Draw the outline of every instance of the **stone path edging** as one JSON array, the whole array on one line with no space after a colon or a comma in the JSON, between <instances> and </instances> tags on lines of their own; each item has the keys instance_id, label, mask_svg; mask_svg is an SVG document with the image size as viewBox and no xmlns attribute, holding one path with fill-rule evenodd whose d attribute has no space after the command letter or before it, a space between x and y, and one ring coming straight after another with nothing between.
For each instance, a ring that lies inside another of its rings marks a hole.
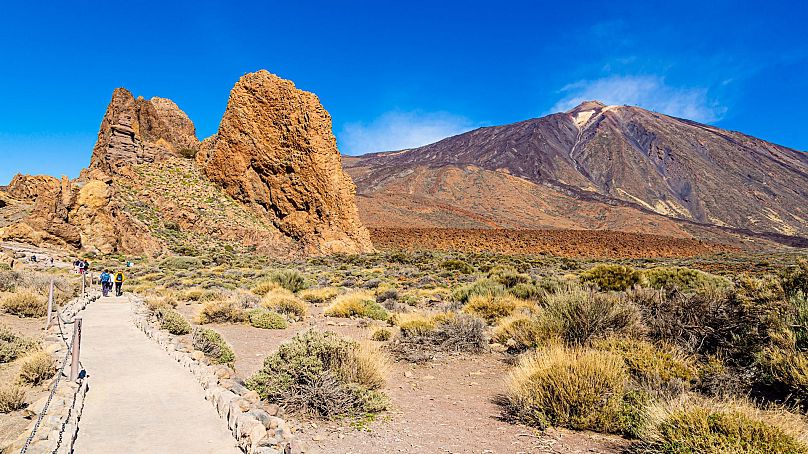
<instances>
[{"instance_id":1,"label":"stone path edging","mask_svg":"<svg viewBox=\"0 0 808 454\"><path fill-rule=\"evenodd\" d=\"M72 453L79 429L78 425L84 406L85 396L89 387L88 377L81 378L75 382L69 381L70 365L66 364L60 372L62 376L43 418L26 452L31 453L50 453L65 454ZM57 319L47 330L43 342L43 349L53 355L56 360L57 367L61 367L68 352L68 345L72 340L72 332L63 325L61 331ZM9 448L13 452L20 452L34 429L38 419L48 400L48 396L44 396L29 406L28 415L33 419L25 431ZM99 296L93 294L79 297L61 308L61 317L71 324L77 315Z\"/></svg>"},{"instance_id":2,"label":"stone path edging","mask_svg":"<svg viewBox=\"0 0 808 454\"><path fill-rule=\"evenodd\" d=\"M225 420L240 449L247 454L299 454L306 451L292 433L289 426L285 420L268 412L264 407L258 395L233 379L235 373L228 365L210 365L202 352L194 351L188 342L160 329L159 325L155 318L150 316L145 304L139 300L133 300L132 305L133 324L167 351L169 355L185 368L189 369L205 391L205 397L216 409L220 417Z\"/></svg>"}]
</instances>

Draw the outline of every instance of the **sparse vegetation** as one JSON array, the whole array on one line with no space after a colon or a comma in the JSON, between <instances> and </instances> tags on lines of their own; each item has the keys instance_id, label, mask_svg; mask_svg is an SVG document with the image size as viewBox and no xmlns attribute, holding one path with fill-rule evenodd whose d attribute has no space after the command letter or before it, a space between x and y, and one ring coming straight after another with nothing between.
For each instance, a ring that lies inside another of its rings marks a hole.
<instances>
[{"instance_id":1,"label":"sparse vegetation","mask_svg":"<svg viewBox=\"0 0 808 454\"><path fill-rule=\"evenodd\" d=\"M411 316L397 320L401 331L391 344L392 351L402 358L416 362L424 361L430 358L432 352L461 352L478 353L486 350L487 342L485 334L485 322L481 319L472 315L449 313L443 313L430 316Z\"/></svg>"},{"instance_id":2,"label":"sparse vegetation","mask_svg":"<svg viewBox=\"0 0 808 454\"><path fill-rule=\"evenodd\" d=\"M239 323L245 321L245 316L243 308L235 298L227 298L211 301L205 303L199 315L198 320L198 324L221 323Z\"/></svg>"}]
</instances>

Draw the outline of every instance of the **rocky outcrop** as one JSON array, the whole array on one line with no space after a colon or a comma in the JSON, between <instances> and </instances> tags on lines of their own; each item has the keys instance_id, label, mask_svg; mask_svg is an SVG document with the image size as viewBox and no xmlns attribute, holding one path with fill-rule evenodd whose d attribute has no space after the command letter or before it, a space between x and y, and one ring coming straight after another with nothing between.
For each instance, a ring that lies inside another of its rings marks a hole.
<instances>
[{"instance_id":1,"label":"rocky outcrop","mask_svg":"<svg viewBox=\"0 0 808 454\"><path fill-rule=\"evenodd\" d=\"M89 168L111 173L126 165L154 162L169 156L185 154L197 148L199 144L193 124L186 114L172 101L162 98L154 98L147 100L141 97L135 99L129 91L123 88L117 88L103 118Z\"/></svg>"},{"instance_id":2,"label":"rocky outcrop","mask_svg":"<svg viewBox=\"0 0 808 454\"><path fill-rule=\"evenodd\" d=\"M314 94L296 89L293 83L263 70L242 76L233 89L217 134L203 142L196 161L210 179L222 185L226 192L268 220L282 232L300 242L306 253L361 252L372 249L368 232L359 221L355 201L355 188L350 178L343 172L330 117Z\"/></svg>"}]
</instances>

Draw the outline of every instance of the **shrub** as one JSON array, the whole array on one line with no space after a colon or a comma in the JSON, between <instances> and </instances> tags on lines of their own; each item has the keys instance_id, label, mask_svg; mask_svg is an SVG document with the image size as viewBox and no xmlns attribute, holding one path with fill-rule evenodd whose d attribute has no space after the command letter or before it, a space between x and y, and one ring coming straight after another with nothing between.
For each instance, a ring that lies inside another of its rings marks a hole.
<instances>
[{"instance_id":1,"label":"shrub","mask_svg":"<svg viewBox=\"0 0 808 454\"><path fill-rule=\"evenodd\" d=\"M299 295L303 300L313 304L322 304L336 297L339 293L339 289L332 287L324 287L322 288L307 289L300 292Z\"/></svg>"},{"instance_id":2,"label":"shrub","mask_svg":"<svg viewBox=\"0 0 808 454\"><path fill-rule=\"evenodd\" d=\"M464 312L480 317L490 324L496 323L499 319L510 316L519 309L531 310L536 306L526 302L509 295L502 295L498 296L490 295L475 295L470 298L468 302L463 308Z\"/></svg>"},{"instance_id":3,"label":"shrub","mask_svg":"<svg viewBox=\"0 0 808 454\"><path fill-rule=\"evenodd\" d=\"M713 400L687 395L671 402L657 404L648 413L647 430L640 433L649 453L808 453L808 428L802 418L782 410L761 410L746 402L735 400Z\"/></svg>"},{"instance_id":4,"label":"shrub","mask_svg":"<svg viewBox=\"0 0 808 454\"><path fill-rule=\"evenodd\" d=\"M251 292L259 296L263 296L272 291L284 288L275 280L265 279L260 281L256 285L251 288Z\"/></svg>"},{"instance_id":5,"label":"shrub","mask_svg":"<svg viewBox=\"0 0 808 454\"><path fill-rule=\"evenodd\" d=\"M461 260L451 259L441 262L440 267L443 269L450 271L454 271L463 274L470 274L474 272L474 267Z\"/></svg>"},{"instance_id":6,"label":"shrub","mask_svg":"<svg viewBox=\"0 0 808 454\"><path fill-rule=\"evenodd\" d=\"M192 344L195 349L201 351L215 363L222 364L231 364L235 362L235 354L230 346L219 333L211 329L205 328L195 328L193 332L193 339Z\"/></svg>"},{"instance_id":7,"label":"shrub","mask_svg":"<svg viewBox=\"0 0 808 454\"><path fill-rule=\"evenodd\" d=\"M26 407L25 398L25 393L24 389L18 386L12 385L10 386L0 387L0 413L8 413L22 409Z\"/></svg>"},{"instance_id":8,"label":"shrub","mask_svg":"<svg viewBox=\"0 0 808 454\"><path fill-rule=\"evenodd\" d=\"M478 353L486 349L487 343L484 333L486 323L478 317L464 314L442 313L430 317L415 315L404 317L398 320L400 331L390 348L401 357L413 361L421 361L429 359L423 352L461 352Z\"/></svg>"},{"instance_id":9,"label":"shrub","mask_svg":"<svg viewBox=\"0 0 808 454\"><path fill-rule=\"evenodd\" d=\"M182 270L195 269L201 267L203 263L201 259L197 257L187 256L172 256L166 258L161 262L160 266L164 268L173 269L184 269Z\"/></svg>"},{"instance_id":10,"label":"shrub","mask_svg":"<svg viewBox=\"0 0 808 454\"><path fill-rule=\"evenodd\" d=\"M244 321L245 317L243 309L238 302L231 298L216 300L205 303L198 317L198 324L221 323L239 323Z\"/></svg>"},{"instance_id":11,"label":"shrub","mask_svg":"<svg viewBox=\"0 0 808 454\"><path fill-rule=\"evenodd\" d=\"M0 364L11 362L23 354L36 347L38 342L18 335L5 326L0 326Z\"/></svg>"},{"instance_id":12,"label":"shrub","mask_svg":"<svg viewBox=\"0 0 808 454\"><path fill-rule=\"evenodd\" d=\"M531 283L532 279L529 275L516 272L516 270L511 267L505 266L497 266L489 270L488 277L499 283L507 288L511 288L519 284L527 284Z\"/></svg>"},{"instance_id":13,"label":"shrub","mask_svg":"<svg viewBox=\"0 0 808 454\"><path fill-rule=\"evenodd\" d=\"M37 385L53 377L56 365L54 359L51 354L41 350L28 355L22 359L22 364L19 374L19 378L21 382L33 385Z\"/></svg>"},{"instance_id":14,"label":"shrub","mask_svg":"<svg viewBox=\"0 0 808 454\"><path fill-rule=\"evenodd\" d=\"M614 334L627 333L640 330L640 320L638 311L635 306L621 297L589 291L579 287L571 286L566 289L547 296L544 311L539 315L538 320L543 326L542 330L549 333L555 331L561 339L570 344L584 344L594 339Z\"/></svg>"},{"instance_id":15,"label":"shrub","mask_svg":"<svg viewBox=\"0 0 808 454\"><path fill-rule=\"evenodd\" d=\"M276 312L269 311L261 308L256 308L248 312L248 317L250 325L257 328L266 329L285 329L287 326L287 322L285 318Z\"/></svg>"},{"instance_id":16,"label":"shrub","mask_svg":"<svg viewBox=\"0 0 808 454\"><path fill-rule=\"evenodd\" d=\"M613 264L600 264L580 274L580 279L585 282L589 282L594 283L599 289L610 291L624 291L640 283L642 277L642 273L628 266Z\"/></svg>"},{"instance_id":17,"label":"shrub","mask_svg":"<svg viewBox=\"0 0 808 454\"><path fill-rule=\"evenodd\" d=\"M643 272L649 286L658 289L676 289L680 291L689 291L704 287L725 288L729 286L729 282L723 278L697 270L684 267L657 267Z\"/></svg>"},{"instance_id":18,"label":"shrub","mask_svg":"<svg viewBox=\"0 0 808 454\"><path fill-rule=\"evenodd\" d=\"M798 261L796 265L785 270L782 274L781 279L784 292L787 297L793 297L798 295L801 293L803 297L808 297L808 260L803 259Z\"/></svg>"},{"instance_id":19,"label":"shrub","mask_svg":"<svg viewBox=\"0 0 808 454\"><path fill-rule=\"evenodd\" d=\"M771 344L773 336L779 336L786 332L783 314L788 312L787 303L783 300L782 291L774 281L767 279L741 279L736 289L702 288L691 293L673 292L669 293L640 289L629 293L629 297L639 307L649 334L653 339L670 341L682 347L686 352L708 355L717 355L728 360L733 364L747 366L753 362L760 351Z\"/></svg>"},{"instance_id":20,"label":"shrub","mask_svg":"<svg viewBox=\"0 0 808 454\"><path fill-rule=\"evenodd\" d=\"M355 317L366 317L378 320L387 320L389 316L388 312L380 305L375 301L375 297L371 292L361 291L356 291L341 295L335 298L334 302L325 309L324 315L332 317L340 317L344 318Z\"/></svg>"},{"instance_id":21,"label":"shrub","mask_svg":"<svg viewBox=\"0 0 808 454\"><path fill-rule=\"evenodd\" d=\"M286 315L291 319L296 320L301 320L308 314L308 306L309 305L286 289L280 289L267 293L262 300L261 304L264 308Z\"/></svg>"},{"instance_id":22,"label":"shrub","mask_svg":"<svg viewBox=\"0 0 808 454\"><path fill-rule=\"evenodd\" d=\"M290 269L285 270L278 270L273 272L269 275L268 279L278 284L282 287L294 293L306 288L306 282L304 276L296 270Z\"/></svg>"},{"instance_id":23,"label":"shrub","mask_svg":"<svg viewBox=\"0 0 808 454\"><path fill-rule=\"evenodd\" d=\"M390 340L392 336L392 333L389 329L379 328L373 332L372 337L371 335L371 340L376 341L382 342Z\"/></svg>"},{"instance_id":24,"label":"shrub","mask_svg":"<svg viewBox=\"0 0 808 454\"><path fill-rule=\"evenodd\" d=\"M613 337L597 341L592 344L594 348L616 354L624 360L632 377L639 383L650 389L655 389L663 385L668 390L678 390L697 378L697 370L692 359L685 356L674 347L665 345L658 346L646 341L622 337Z\"/></svg>"},{"instance_id":25,"label":"shrub","mask_svg":"<svg viewBox=\"0 0 808 454\"><path fill-rule=\"evenodd\" d=\"M48 298L31 289L18 289L17 292L7 295L2 302L2 308L7 313L21 317L44 317L47 313L47 308Z\"/></svg>"},{"instance_id":26,"label":"shrub","mask_svg":"<svg viewBox=\"0 0 808 454\"><path fill-rule=\"evenodd\" d=\"M453 300L463 304L467 303L472 296L486 296L490 295L495 296L505 294L505 287L501 284L491 279L481 279L458 288L452 293L452 298Z\"/></svg>"},{"instance_id":27,"label":"shrub","mask_svg":"<svg viewBox=\"0 0 808 454\"><path fill-rule=\"evenodd\" d=\"M524 315L518 315L500 320L494 329L492 337L494 341L506 346L510 352L521 352L538 346L546 342L557 334L556 332L549 333L545 332L545 326L539 322L534 318Z\"/></svg>"},{"instance_id":28,"label":"shrub","mask_svg":"<svg viewBox=\"0 0 808 454\"><path fill-rule=\"evenodd\" d=\"M506 399L509 412L524 423L544 429L550 426L558 426L579 430L592 430L602 432L618 432L622 430L621 421L623 409L623 397L626 391L629 376L623 361L620 357L612 353L594 350L554 346L524 357L510 375Z\"/></svg>"},{"instance_id":29,"label":"shrub","mask_svg":"<svg viewBox=\"0 0 808 454\"><path fill-rule=\"evenodd\" d=\"M181 296L181 300L185 301L204 302L222 298L222 295L218 292L215 291L197 288L187 289Z\"/></svg>"},{"instance_id":30,"label":"shrub","mask_svg":"<svg viewBox=\"0 0 808 454\"><path fill-rule=\"evenodd\" d=\"M183 315L176 311L166 307L159 311L157 314L161 329L163 329L174 335L184 335L190 333L192 328L190 324Z\"/></svg>"},{"instance_id":31,"label":"shrub","mask_svg":"<svg viewBox=\"0 0 808 454\"><path fill-rule=\"evenodd\" d=\"M266 358L262 369L248 380L247 387L258 392L261 397L280 404L291 410L328 418L344 415L356 415L386 410L388 403L386 396L378 390L384 385L387 363L383 355L377 350L329 332L308 331L294 337L291 341L280 346L276 353Z\"/></svg>"},{"instance_id":32,"label":"shrub","mask_svg":"<svg viewBox=\"0 0 808 454\"><path fill-rule=\"evenodd\" d=\"M766 381L780 386L786 389L788 393L804 406L808 406L808 353L778 348L767 348L760 355L759 363L764 367Z\"/></svg>"},{"instance_id":33,"label":"shrub","mask_svg":"<svg viewBox=\"0 0 808 454\"><path fill-rule=\"evenodd\" d=\"M517 298L524 300L535 300L540 298L545 292L544 290L531 283L519 283L514 286L508 289L507 292Z\"/></svg>"}]
</instances>

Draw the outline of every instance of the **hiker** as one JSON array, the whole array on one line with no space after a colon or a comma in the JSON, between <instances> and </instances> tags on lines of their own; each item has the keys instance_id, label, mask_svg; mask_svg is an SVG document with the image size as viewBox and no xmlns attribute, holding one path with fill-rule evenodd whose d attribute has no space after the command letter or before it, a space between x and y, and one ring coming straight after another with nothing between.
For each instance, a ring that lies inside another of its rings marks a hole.
<instances>
[{"instance_id":1,"label":"hiker","mask_svg":"<svg viewBox=\"0 0 808 454\"><path fill-rule=\"evenodd\" d=\"M88 261L84 260L83 262L82 269L82 274L87 274L89 271L90 265Z\"/></svg>"},{"instance_id":2,"label":"hiker","mask_svg":"<svg viewBox=\"0 0 808 454\"><path fill-rule=\"evenodd\" d=\"M104 270L104 272L100 275L100 279L102 288L102 293L104 297L109 296L109 292L112 288L113 285L112 280L112 276L108 270Z\"/></svg>"},{"instance_id":3,"label":"hiker","mask_svg":"<svg viewBox=\"0 0 808 454\"><path fill-rule=\"evenodd\" d=\"M123 296L122 295L122 285L124 281L125 280L124 275L121 271L117 271L114 277L115 291L117 297Z\"/></svg>"}]
</instances>

